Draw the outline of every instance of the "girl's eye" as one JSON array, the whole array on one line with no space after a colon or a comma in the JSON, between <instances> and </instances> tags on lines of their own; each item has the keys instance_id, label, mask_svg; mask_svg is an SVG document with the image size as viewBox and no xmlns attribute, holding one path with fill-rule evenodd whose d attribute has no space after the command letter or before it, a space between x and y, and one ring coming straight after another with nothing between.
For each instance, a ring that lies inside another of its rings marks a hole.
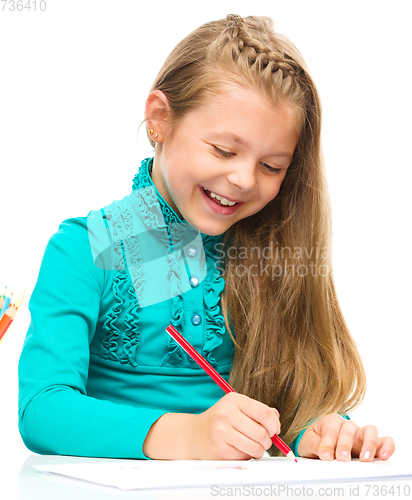
<instances>
[{"instance_id":1,"label":"girl's eye","mask_svg":"<svg viewBox=\"0 0 412 500\"><path fill-rule=\"evenodd\" d=\"M261 164L269 171L269 172L277 174L281 174L282 173L282 169L281 168L277 168L271 167L264 163Z\"/></svg>"},{"instance_id":2,"label":"girl's eye","mask_svg":"<svg viewBox=\"0 0 412 500\"><path fill-rule=\"evenodd\" d=\"M230 153L225 151L221 149L216 146L212 146L218 154L223 157L228 158L232 157L236 154L234 153ZM263 167L268 171L271 173L279 174L283 171L281 168L277 168L271 167L268 165L264 163L262 163Z\"/></svg>"},{"instance_id":3,"label":"girl's eye","mask_svg":"<svg viewBox=\"0 0 412 500\"><path fill-rule=\"evenodd\" d=\"M233 157L231 156L235 154L234 153L230 153L223 150L222 150L216 146L213 146L215 150L220 156L227 157Z\"/></svg>"}]
</instances>

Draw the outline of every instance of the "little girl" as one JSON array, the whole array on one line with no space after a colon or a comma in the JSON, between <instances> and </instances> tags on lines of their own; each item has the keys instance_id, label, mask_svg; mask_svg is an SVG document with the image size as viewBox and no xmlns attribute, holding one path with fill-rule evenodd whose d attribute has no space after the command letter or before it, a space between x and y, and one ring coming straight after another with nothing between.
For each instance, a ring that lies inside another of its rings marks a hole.
<instances>
[{"instance_id":1,"label":"little girl","mask_svg":"<svg viewBox=\"0 0 412 500\"><path fill-rule=\"evenodd\" d=\"M346 414L360 403L365 393L365 374L356 345L348 330L337 299L331 267L330 244L330 210L321 149L321 107L318 94L301 54L284 36L274 33L270 17L228 15L225 19L204 24L179 43L166 60L147 98L145 120L155 157L144 159L133 181L132 194L86 216L65 220L49 241L30 302L31 321L19 363L19 429L26 446L36 453L139 459L247 459L279 454L270 437L279 433L296 455L324 460L387 459L395 452L391 437L380 437L372 424L359 428ZM227 394L184 352L164 330L171 323L238 392Z\"/></svg>"}]
</instances>

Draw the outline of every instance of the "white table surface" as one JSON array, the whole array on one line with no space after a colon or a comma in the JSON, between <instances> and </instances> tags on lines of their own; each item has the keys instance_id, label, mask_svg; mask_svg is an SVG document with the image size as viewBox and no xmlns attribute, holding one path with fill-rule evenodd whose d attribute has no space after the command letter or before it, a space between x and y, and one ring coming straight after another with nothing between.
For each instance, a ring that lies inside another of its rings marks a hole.
<instances>
[{"instance_id":1,"label":"white table surface","mask_svg":"<svg viewBox=\"0 0 412 500\"><path fill-rule=\"evenodd\" d=\"M2 455L0 459L1 471L1 489L2 493L7 491L7 499L32 500L64 500L68 499L83 500L106 500L115 498L164 499L201 499L224 498L235 495L234 486L230 492L230 487L223 487L218 495L216 489L212 491L211 487L162 489L125 491L110 487L106 487L49 473L43 473L34 469L33 465L57 463L77 463L83 461L93 461L97 459L86 459L78 457L44 456L33 454L28 450L24 453L24 447L18 447L12 455L8 457ZM342 499L357 498L412 498L412 477L400 480L359 481L300 484L289 485L289 491L278 492L276 496L270 490L268 485L254 486L253 494L250 486L248 490L237 490L236 497L241 498L259 499L266 498L338 498ZM406 449L395 455L390 461L395 464L409 460ZM384 494L393 487L392 494Z\"/></svg>"}]
</instances>

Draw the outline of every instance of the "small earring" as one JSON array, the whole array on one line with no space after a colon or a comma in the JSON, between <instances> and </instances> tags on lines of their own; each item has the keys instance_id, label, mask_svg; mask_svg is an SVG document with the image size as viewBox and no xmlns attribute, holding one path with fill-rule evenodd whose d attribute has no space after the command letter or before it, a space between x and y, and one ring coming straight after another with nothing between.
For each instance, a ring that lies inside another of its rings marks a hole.
<instances>
[{"instance_id":1,"label":"small earring","mask_svg":"<svg viewBox=\"0 0 412 500\"><path fill-rule=\"evenodd\" d=\"M151 134L153 134L154 130L152 129L150 129L149 132ZM154 136L156 139L158 136L158 135L156 132Z\"/></svg>"}]
</instances>

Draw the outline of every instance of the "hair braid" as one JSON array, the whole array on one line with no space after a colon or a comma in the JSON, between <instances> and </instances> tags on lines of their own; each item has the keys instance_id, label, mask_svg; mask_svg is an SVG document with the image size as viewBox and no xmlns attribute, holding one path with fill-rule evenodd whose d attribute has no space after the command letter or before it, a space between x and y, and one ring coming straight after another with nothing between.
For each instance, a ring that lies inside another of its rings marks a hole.
<instances>
[{"instance_id":1,"label":"hair braid","mask_svg":"<svg viewBox=\"0 0 412 500\"><path fill-rule=\"evenodd\" d=\"M268 45L256 38L256 34L250 34L246 25L242 17L230 13L225 19L226 27L221 34L209 47L209 54L212 59L218 54L227 50L235 63L238 63L242 57L250 68L260 72L269 69L272 74L278 71L282 73L282 78L298 75L301 69L294 61L283 54L274 50ZM270 18L263 18L271 28L272 21ZM246 19L252 22L256 19L251 16Z\"/></svg>"}]
</instances>

